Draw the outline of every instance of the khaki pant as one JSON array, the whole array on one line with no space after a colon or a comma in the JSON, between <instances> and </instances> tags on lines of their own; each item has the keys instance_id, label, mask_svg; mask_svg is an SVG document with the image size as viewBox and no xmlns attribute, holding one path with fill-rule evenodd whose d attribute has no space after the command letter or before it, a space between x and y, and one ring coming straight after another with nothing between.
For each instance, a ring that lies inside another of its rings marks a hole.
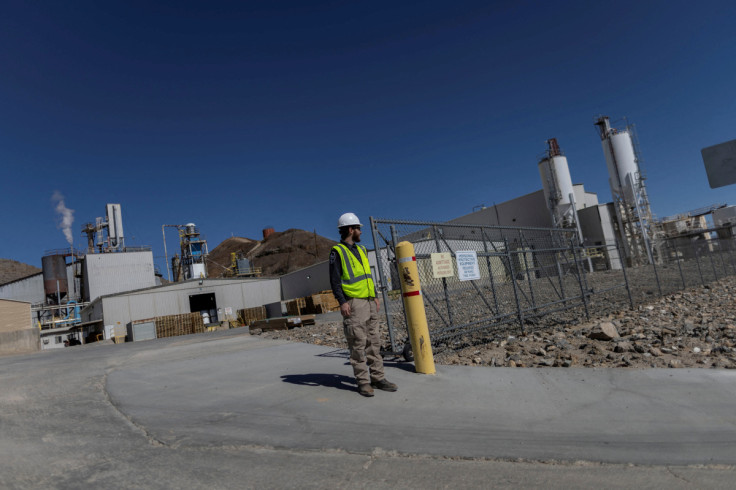
<instances>
[{"instance_id":1,"label":"khaki pant","mask_svg":"<svg viewBox=\"0 0 736 490\"><path fill-rule=\"evenodd\" d=\"M383 380L384 376L383 360L380 353L380 338L376 303L374 299L349 298L348 302L351 308L351 316L344 319L344 331L350 352L350 361L358 384L366 384Z\"/></svg>"}]
</instances>

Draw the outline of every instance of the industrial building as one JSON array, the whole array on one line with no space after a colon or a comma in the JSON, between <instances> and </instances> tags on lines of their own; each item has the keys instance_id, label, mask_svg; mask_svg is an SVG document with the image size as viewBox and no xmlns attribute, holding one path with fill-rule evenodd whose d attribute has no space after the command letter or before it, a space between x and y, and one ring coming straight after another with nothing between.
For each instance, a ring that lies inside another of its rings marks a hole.
<instances>
[{"instance_id":1,"label":"industrial building","mask_svg":"<svg viewBox=\"0 0 736 490\"><path fill-rule=\"evenodd\" d=\"M692 251L691 242L701 241L707 246L713 235L723 238L732 237L736 224L736 208L732 206L716 205L657 221L652 213L645 183L646 177L641 167L641 158L633 124L618 128L612 127L608 116L598 116L594 124L598 129L609 178L612 201L601 205L596 194L586 192L582 184L572 184L568 162L556 139L548 139L545 154L537 163L542 183L541 190L489 207L484 207L467 215L448 221L452 223L507 226L516 227L547 227L576 229L580 243L587 247L600 247L605 261L596 263L602 268L621 269L623 259L629 266L646 264L662 260L664 242ZM707 222L712 215L712 225Z\"/></svg>"},{"instance_id":2,"label":"industrial building","mask_svg":"<svg viewBox=\"0 0 736 490\"><path fill-rule=\"evenodd\" d=\"M714 226L717 228L717 233L719 238L731 238L736 236L736 206L732 206L722 205L712 211L712 218Z\"/></svg>"},{"instance_id":3,"label":"industrial building","mask_svg":"<svg viewBox=\"0 0 736 490\"><path fill-rule=\"evenodd\" d=\"M42 259L42 272L0 285L0 297L7 299L1 306L6 310L12 309L13 325L0 325L0 343L16 352L20 347L32 350L56 348L113 337L110 327L123 326L163 316L200 313L205 325L213 325L225 320L234 320L237 310L266 305L278 305L270 310L280 312L282 300L309 295L330 288L325 263L279 278L257 278L245 276L219 279L207 279L205 261L208 255L207 244L193 223L182 225L163 225L176 227L179 234L181 255L177 254L172 259L172 271L177 282L163 284L154 267L152 251L146 248L125 247L120 204L107 204L105 216L83 226L89 248L85 251L70 249L49 251ZM20 307L28 310L21 322L16 312Z\"/></svg>"},{"instance_id":4,"label":"industrial building","mask_svg":"<svg viewBox=\"0 0 736 490\"><path fill-rule=\"evenodd\" d=\"M71 344L82 343L95 328L95 324L82 322L81 310L100 296L150 287L160 284L160 279L156 276L151 248L125 247L121 206L117 204L106 204L106 218L96 218L95 223L87 223L82 230L88 241L87 251L71 249L51 250L42 258L42 272L4 284L0 286L0 298L26 302L31 305L31 318L30 323L38 334L40 348L45 349L65 347L65 340Z\"/></svg>"},{"instance_id":5,"label":"industrial building","mask_svg":"<svg viewBox=\"0 0 736 490\"><path fill-rule=\"evenodd\" d=\"M197 279L138 290L98 297L81 311L82 323L104 325L120 325L125 326L130 323L162 316L199 312L206 319L204 324L213 324L234 318L238 310L282 301L281 290L281 282L279 278L265 279L243 279L227 278L225 279Z\"/></svg>"},{"instance_id":6,"label":"industrial building","mask_svg":"<svg viewBox=\"0 0 736 490\"><path fill-rule=\"evenodd\" d=\"M661 260L665 241L679 241L683 246L699 240L706 242L715 234L722 238L731 237L736 229L736 208L723 205L717 205L657 221L652 213L645 183L646 177L642 168L636 135L633 124L618 128L612 126L608 116L600 116L595 119L608 172L612 202L600 203L596 194L587 192L582 184L573 184L567 158L555 138L547 140L547 147L537 164L543 189L491 206L478 206L472 213L447 221L451 224L541 228L563 228L575 230L580 243L589 249L589 254L597 257L596 261L588 261L588 268L621 269L623 260L629 266L646 264ZM442 233L445 239L477 241L472 228L449 228ZM402 238L418 243L430 240L431 233L427 229ZM706 219L712 215L713 224L709 225Z\"/></svg>"},{"instance_id":7,"label":"industrial building","mask_svg":"<svg viewBox=\"0 0 736 490\"><path fill-rule=\"evenodd\" d=\"M3 298L27 302L33 304L40 304L46 302L46 293L44 287L44 276L43 271L35 274L0 285L0 298ZM81 268L81 264L77 261L65 265L63 274L56 270L56 277L61 277L60 284L60 288L66 286L69 298L81 299L81 290L79 282L75 277L80 274ZM48 272L46 276L50 279L55 275ZM54 286L51 290L55 294L56 290L54 282ZM66 264L66 259L62 258Z\"/></svg>"},{"instance_id":8,"label":"industrial building","mask_svg":"<svg viewBox=\"0 0 736 490\"><path fill-rule=\"evenodd\" d=\"M599 265L606 268L620 269L621 265L616 245L615 211L612 203L604 204L599 203L597 194L586 191L584 185L572 183L568 162L557 141L554 137L546 142L548 147L543 156L537 163L542 183L541 189L514 199L479 209L469 214L447 221L452 224L518 227L551 228L567 228L576 230L579 241L587 247L601 247L604 262ZM458 234L463 232L457 228L452 231L454 239L474 239L471 235L463 236Z\"/></svg>"},{"instance_id":9,"label":"industrial building","mask_svg":"<svg viewBox=\"0 0 736 490\"><path fill-rule=\"evenodd\" d=\"M59 250L48 252L42 259L42 272L0 286L0 298L11 300L0 303L14 323L0 324L0 351L5 343L30 349L63 347L66 340L84 342L103 334L107 339L109 326L125 326L163 316L200 313L206 325L233 318L239 309L270 305L269 311L282 311L274 306L285 300L308 296L330 288L327 262L323 262L274 278L258 278L245 257L232 256L231 278L209 279L206 272L208 253L207 243L194 223L162 226L164 249L170 283L164 284L155 269L151 249L126 247L120 204L106 204L106 217L84 225L82 232L87 238L87 251ZM588 269L619 269L624 265L639 265L661 260L665 241L691 251L685 246L697 241L710 248L712 237L731 238L736 230L736 207L723 205L712 206L656 221L651 210L634 130L630 125L614 128L606 115L595 119L608 172L612 202L600 203L597 194L586 191L583 184L573 184L568 160L555 138L547 140L543 155L536 162L542 184L541 189L501 203L481 207L469 214L450 220L448 224L569 229L581 245L598 250L595 261L587 259ZM472 227L448 227L442 238L450 248L473 250L479 241ZM431 253L441 248L428 229L401 238L415 242L417 253ZM180 250L169 261L165 231L167 227L177 228ZM375 250L368 253L374 278L378 279ZM386 277L387 287L392 290L399 282L397 277ZM499 265L487 268L501 275L507 272ZM389 253L383 247L378 253L385 262ZM28 325L18 327L24 314ZM501 249L505 244L494 242L490 244Z\"/></svg>"}]
</instances>

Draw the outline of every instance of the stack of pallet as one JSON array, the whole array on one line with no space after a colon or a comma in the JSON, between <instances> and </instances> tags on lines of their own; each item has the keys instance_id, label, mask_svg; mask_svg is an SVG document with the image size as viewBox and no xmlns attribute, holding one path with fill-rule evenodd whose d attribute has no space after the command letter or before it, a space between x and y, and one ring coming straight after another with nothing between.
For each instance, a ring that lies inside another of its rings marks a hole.
<instances>
[{"instance_id":1,"label":"stack of pallet","mask_svg":"<svg viewBox=\"0 0 736 490\"><path fill-rule=\"evenodd\" d=\"M200 313L189 313L184 314L155 317L156 333L157 338L169 337L183 335L198 333L203 333L205 330L203 319Z\"/></svg>"},{"instance_id":2,"label":"stack of pallet","mask_svg":"<svg viewBox=\"0 0 736 490\"><path fill-rule=\"evenodd\" d=\"M257 307L242 309L238 310L238 320L244 325L250 325L257 321L262 320L267 318L267 314L265 306L259 306Z\"/></svg>"},{"instance_id":3,"label":"stack of pallet","mask_svg":"<svg viewBox=\"0 0 736 490\"><path fill-rule=\"evenodd\" d=\"M312 295L306 298L307 309L310 313L319 314L339 310L339 304L330 290L326 290Z\"/></svg>"},{"instance_id":4,"label":"stack of pallet","mask_svg":"<svg viewBox=\"0 0 736 490\"><path fill-rule=\"evenodd\" d=\"M307 313L307 298L298 298L286 302L287 315L294 316L298 316Z\"/></svg>"}]
</instances>

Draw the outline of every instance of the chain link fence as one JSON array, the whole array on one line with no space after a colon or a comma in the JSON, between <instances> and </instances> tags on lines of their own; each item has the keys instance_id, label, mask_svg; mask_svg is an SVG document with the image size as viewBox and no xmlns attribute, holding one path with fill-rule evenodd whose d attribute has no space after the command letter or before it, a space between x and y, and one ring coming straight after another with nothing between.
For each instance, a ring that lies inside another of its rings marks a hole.
<instances>
[{"instance_id":1,"label":"chain link fence","mask_svg":"<svg viewBox=\"0 0 736 490\"><path fill-rule=\"evenodd\" d=\"M628 268L617 244L588 247L579 245L575 230L565 229L523 228L391 220L370 218L376 263L374 273L385 310L392 350L396 352L408 342L406 319L400 289L399 269L395 257L395 246L402 241L410 241L414 246L431 339L436 347L458 348L512 334L522 334L563 324L577 323L580 319L609 315L660 296L736 274L736 243L734 239L692 240L686 238L666 240L658 244L657 264Z\"/></svg>"}]
</instances>

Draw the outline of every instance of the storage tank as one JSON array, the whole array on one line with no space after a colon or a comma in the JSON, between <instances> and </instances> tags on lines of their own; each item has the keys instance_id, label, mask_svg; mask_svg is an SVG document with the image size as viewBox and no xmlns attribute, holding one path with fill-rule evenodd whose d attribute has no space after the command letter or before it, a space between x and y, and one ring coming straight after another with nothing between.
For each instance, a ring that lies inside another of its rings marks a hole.
<instances>
[{"instance_id":1,"label":"storage tank","mask_svg":"<svg viewBox=\"0 0 736 490\"><path fill-rule=\"evenodd\" d=\"M569 196L574 192L567 159L562 153L555 138L547 140L548 148L546 156L539 161L538 166L542 182L545 199L557 225L569 224L572 219L572 202Z\"/></svg>"},{"instance_id":2,"label":"storage tank","mask_svg":"<svg viewBox=\"0 0 736 490\"><path fill-rule=\"evenodd\" d=\"M47 298L52 299L52 303L57 304L57 291L60 298L65 298L68 293L68 286L65 255L49 255L42 257L42 272L44 283L44 290Z\"/></svg>"},{"instance_id":3,"label":"storage tank","mask_svg":"<svg viewBox=\"0 0 736 490\"><path fill-rule=\"evenodd\" d=\"M246 273L250 272L250 263L248 259L246 258L239 258L238 257L237 262L238 273Z\"/></svg>"},{"instance_id":4,"label":"storage tank","mask_svg":"<svg viewBox=\"0 0 736 490\"><path fill-rule=\"evenodd\" d=\"M626 201L632 204L636 202L637 198L639 182L639 167L630 131L628 129L618 130L610 127L609 117L602 116L596 121L601 133L602 146L606 160L612 191L622 195Z\"/></svg>"}]
</instances>

